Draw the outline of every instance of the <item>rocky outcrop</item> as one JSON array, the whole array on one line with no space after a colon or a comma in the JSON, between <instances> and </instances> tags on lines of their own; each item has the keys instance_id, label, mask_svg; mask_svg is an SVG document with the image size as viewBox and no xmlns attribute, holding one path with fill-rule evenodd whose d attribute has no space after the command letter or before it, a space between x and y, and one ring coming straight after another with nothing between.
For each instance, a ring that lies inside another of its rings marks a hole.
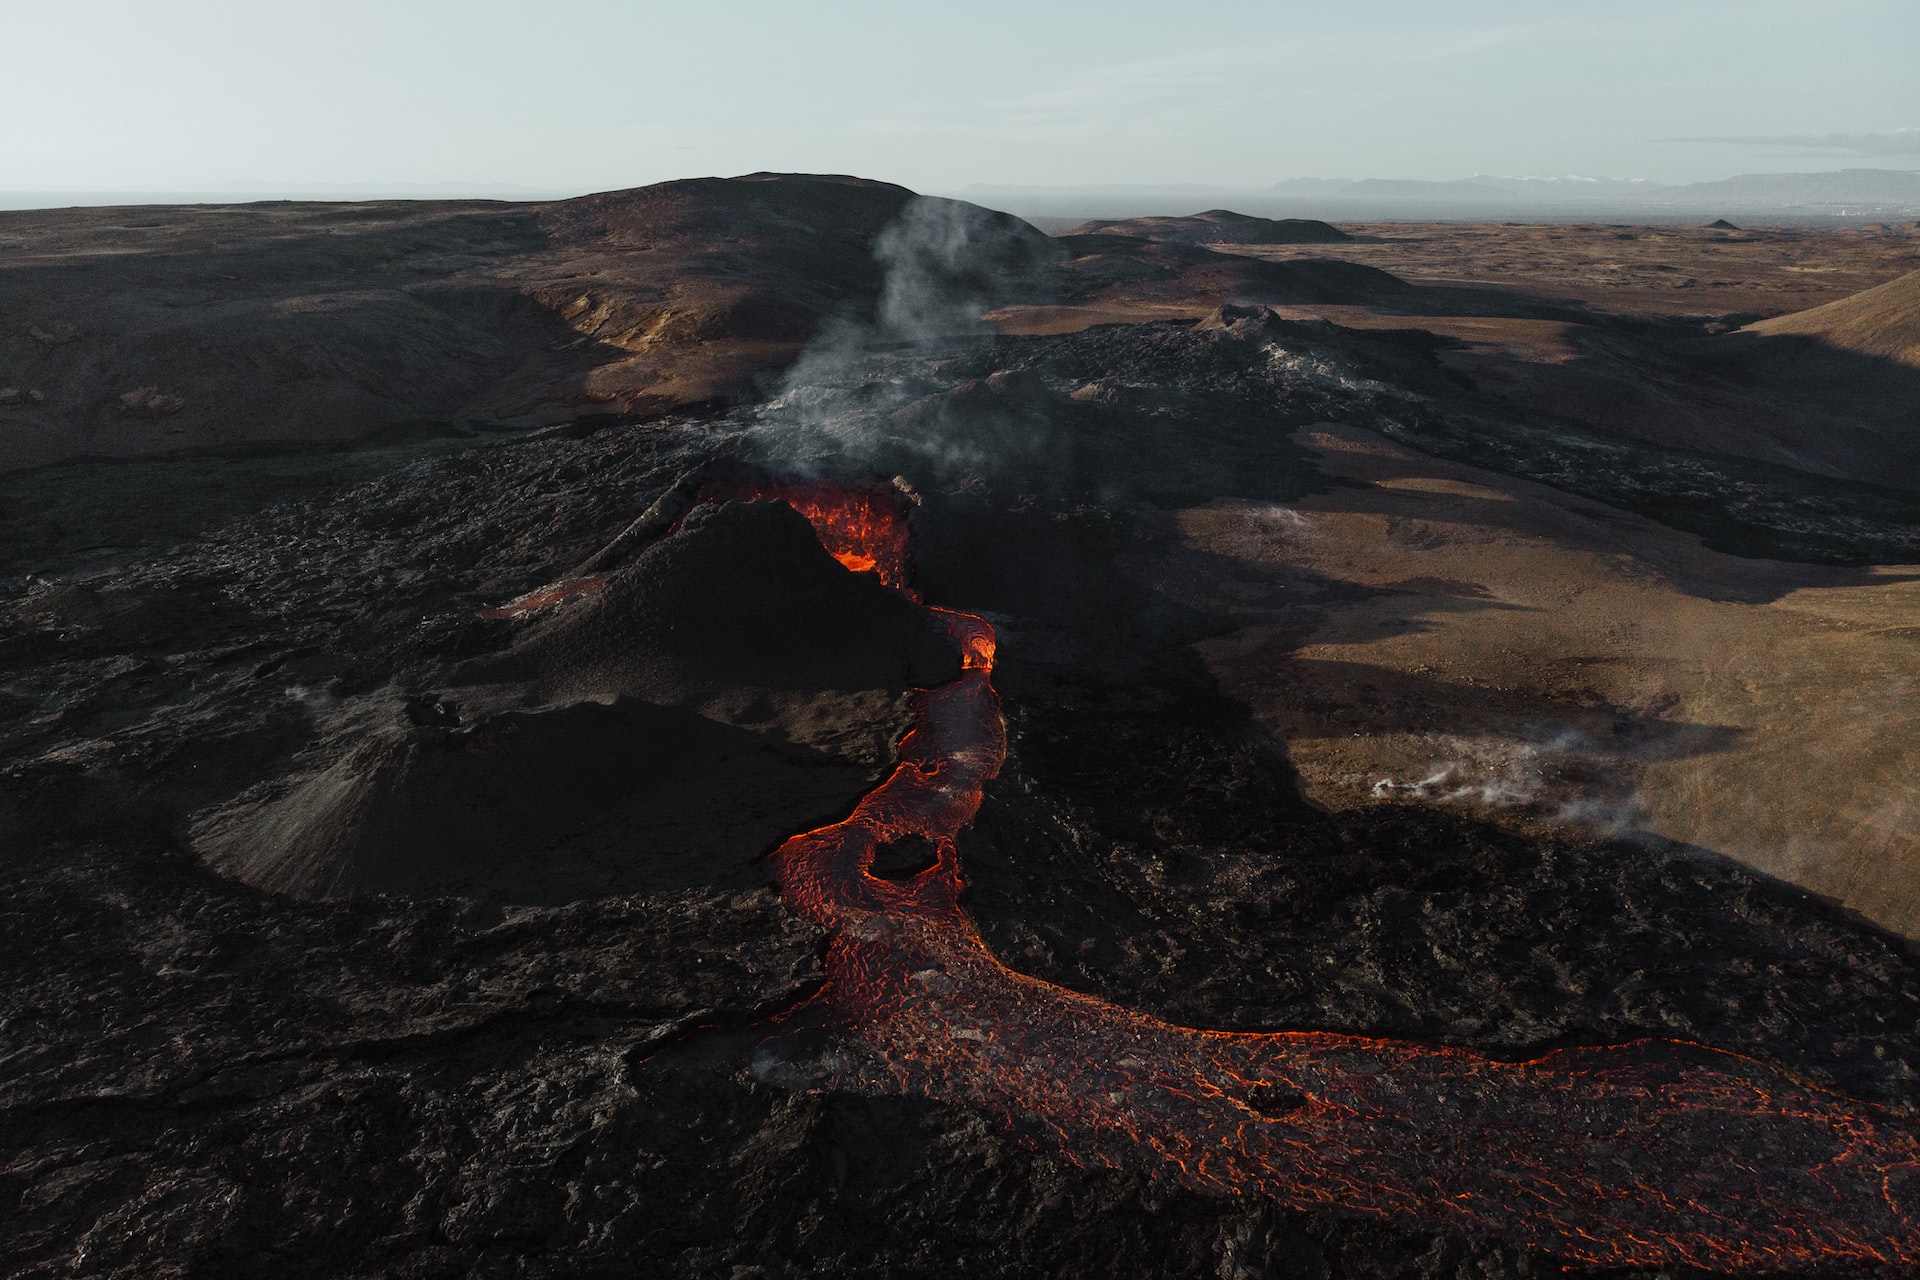
<instances>
[{"instance_id":1,"label":"rocky outcrop","mask_svg":"<svg viewBox=\"0 0 1920 1280\"><path fill-rule=\"evenodd\" d=\"M1242 244L1247 245L1326 244L1350 241L1355 237L1324 221L1298 218L1272 219L1242 214L1221 208L1183 217L1143 217L1111 221L1092 220L1075 228L1069 234L1116 234L1190 245Z\"/></svg>"},{"instance_id":2,"label":"rocky outcrop","mask_svg":"<svg viewBox=\"0 0 1920 1280\"><path fill-rule=\"evenodd\" d=\"M190 837L197 852L218 870L259 888L311 899L369 893L460 894L504 901L562 903L619 894L762 886L770 873L759 857L789 835L840 816L875 782L905 724L904 694L957 677L959 656L930 616L897 593L836 563L792 508L765 502L697 507L674 529L589 590L528 612L510 649L449 672L442 696L413 696L373 722L346 717L297 763L272 769L233 799L198 815Z\"/></svg>"}]
</instances>

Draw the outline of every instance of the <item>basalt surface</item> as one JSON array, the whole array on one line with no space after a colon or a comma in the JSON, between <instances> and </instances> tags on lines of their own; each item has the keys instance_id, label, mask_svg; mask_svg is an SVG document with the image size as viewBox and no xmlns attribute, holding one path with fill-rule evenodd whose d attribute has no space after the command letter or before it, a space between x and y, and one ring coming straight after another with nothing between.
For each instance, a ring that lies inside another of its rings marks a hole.
<instances>
[{"instance_id":1,"label":"basalt surface","mask_svg":"<svg viewBox=\"0 0 1920 1280\"><path fill-rule=\"evenodd\" d=\"M1218 660L1220 642L1259 622L1291 644L1390 586L1303 556L1279 577L1204 537L1218 503L1291 512L1377 483L1330 464L1303 429L1324 423L1481 466L1777 564L1897 565L1920 557L1920 515L1909 496L1623 436L1482 394L1429 334L1358 332L1230 308L1197 321L904 347L848 345L767 400L738 409L563 429L343 471L336 457L195 523L126 530L108 551L80 515L125 501L129 472L83 467L50 492L36 547L7 580L0 654L0 821L7 826L0 1173L10 1270L26 1275L921 1275L1522 1276L1581 1270L1522 1230L1441 1228L1292 1190L1201 1186L1144 1146L1077 1145L1056 1112L870 1067L859 1034L805 1017L830 992L834 931L780 898L769 842L842 818L905 747L903 689L950 680L955 652L859 549L820 547L800 524L820 476L845 482L910 528L918 596L991 621L1006 754L956 841L890 845L874 892L903 894L945 866L993 964L1179 1029L1354 1033L1510 1061L1655 1037L1744 1054L1765 1077L1832 1093L1895 1133L1912 1129L1920 1042L1920 964L1900 937L1702 847L1514 824L1413 797L1347 809L1310 803L1274 717ZM459 875L253 883L218 873L249 852L319 859L344 813L360 841L339 866L424 846ZM1855 1275L1861 1262L1796 1256L1766 1270ZM1757 1163L1800 1158L1758 1129ZM1258 1101L1279 1115L1307 1102L1275 1090ZM1462 1157L1507 1168L1510 1149Z\"/></svg>"}]
</instances>

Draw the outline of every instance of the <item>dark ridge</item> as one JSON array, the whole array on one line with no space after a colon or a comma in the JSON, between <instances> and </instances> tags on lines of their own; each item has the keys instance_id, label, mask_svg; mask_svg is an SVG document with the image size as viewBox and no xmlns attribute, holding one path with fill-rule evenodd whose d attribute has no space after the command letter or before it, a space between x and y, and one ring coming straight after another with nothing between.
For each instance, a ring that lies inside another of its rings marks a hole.
<instances>
[{"instance_id":1,"label":"dark ridge","mask_svg":"<svg viewBox=\"0 0 1920 1280\"><path fill-rule=\"evenodd\" d=\"M1144 217L1111 221L1092 220L1073 229L1068 235L1115 234L1190 245L1236 244L1263 245L1340 243L1353 240L1351 235L1324 221L1296 218L1273 219L1247 215L1224 209L1215 209L1182 217Z\"/></svg>"}]
</instances>

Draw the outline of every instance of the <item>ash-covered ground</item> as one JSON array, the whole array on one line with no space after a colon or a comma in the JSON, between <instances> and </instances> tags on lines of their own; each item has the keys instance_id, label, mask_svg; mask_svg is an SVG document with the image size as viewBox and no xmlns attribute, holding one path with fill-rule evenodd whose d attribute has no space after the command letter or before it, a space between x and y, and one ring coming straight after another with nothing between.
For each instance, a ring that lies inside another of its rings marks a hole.
<instances>
[{"instance_id":1,"label":"ash-covered ground","mask_svg":"<svg viewBox=\"0 0 1920 1280\"><path fill-rule=\"evenodd\" d=\"M335 454L80 465L5 480L11 502L33 504L35 541L11 547L0 614L0 822L5 828L0 1159L6 1266L17 1275L1175 1275L1348 1277L1558 1275L1562 1263L1492 1238L1434 1237L1382 1220L1190 1193L1154 1163L1087 1169L1014 1117L920 1101L784 1090L750 1071L753 1029L820 986L827 939L782 908L765 855L781 837L843 815L889 765L910 689L950 678L957 657L915 608L830 559L786 508L743 501L692 509L688 497L710 476L832 476L909 494L920 594L995 622L1010 757L960 844L965 907L1008 967L1190 1027L1353 1030L1523 1058L1553 1047L1670 1036L1737 1051L1916 1121L1920 964L1903 938L1708 850L1648 838L1527 831L1427 804L1329 811L1303 801L1284 741L1221 686L1196 647L1239 626L1235 611L1166 587L1184 511L1226 498L1280 504L1338 489L1294 431L1335 422L1664 521L1730 551L1797 562L1898 563L1920 559L1920 504L1909 495L1626 438L1481 395L1418 333L1358 333L1229 306L1204 321L1106 326L1054 337L891 340L842 333L758 402L636 423L595 419L501 442L438 441ZM1267 613L1299 624L1367 589L1301 570ZM510 602L587 571L604 585L541 607Z\"/></svg>"}]
</instances>

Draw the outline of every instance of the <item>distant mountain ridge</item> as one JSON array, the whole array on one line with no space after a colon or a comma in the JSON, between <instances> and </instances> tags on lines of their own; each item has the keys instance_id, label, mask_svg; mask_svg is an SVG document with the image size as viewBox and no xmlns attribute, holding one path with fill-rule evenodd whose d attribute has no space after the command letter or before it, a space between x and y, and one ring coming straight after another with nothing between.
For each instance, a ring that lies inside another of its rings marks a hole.
<instances>
[{"instance_id":1,"label":"distant mountain ridge","mask_svg":"<svg viewBox=\"0 0 1920 1280\"><path fill-rule=\"evenodd\" d=\"M1068 233L1074 235L1098 234L1132 236L1190 245L1335 243L1352 240L1352 236L1324 222L1310 219L1270 219L1250 216L1224 209L1214 209L1184 217L1159 217L1128 219L1115 222L1090 221Z\"/></svg>"},{"instance_id":2,"label":"distant mountain ridge","mask_svg":"<svg viewBox=\"0 0 1920 1280\"><path fill-rule=\"evenodd\" d=\"M1481 199L1498 196L1575 203L1645 200L1677 203L1702 202L1717 207L1726 200L1757 200L1769 203L1813 205L1920 202L1920 171L1855 169L1818 173L1740 175L1719 181L1672 185L1637 179L1597 178L1573 175L1553 177L1514 177L1487 174L1447 181L1391 179L1293 179L1276 183L1270 190L1273 194L1313 196L1362 196L1384 199Z\"/></svg>"},{"instance_id":3,"label":"distant mountain ridge","mask_svg":"<svg viewBox=\"0 0 1920 1280\"><path fill-rule=\"evenodd\" d=\"M1920 217L1920 170L1850 169L1816 173L1746 174L1716 181L1676 185L1622 178L1474 176L1455 180L1296 178L1261 187L1161 186L1125 185L1058 187L973 184L962 197L1025 215L1118 218L1177 215L1206 204L1224 204L1258 215L1364 220L1371 217L1489 218L1580 213L1678 217L1769 216L1879 220Z\"/></svg>"}]
</instances>

